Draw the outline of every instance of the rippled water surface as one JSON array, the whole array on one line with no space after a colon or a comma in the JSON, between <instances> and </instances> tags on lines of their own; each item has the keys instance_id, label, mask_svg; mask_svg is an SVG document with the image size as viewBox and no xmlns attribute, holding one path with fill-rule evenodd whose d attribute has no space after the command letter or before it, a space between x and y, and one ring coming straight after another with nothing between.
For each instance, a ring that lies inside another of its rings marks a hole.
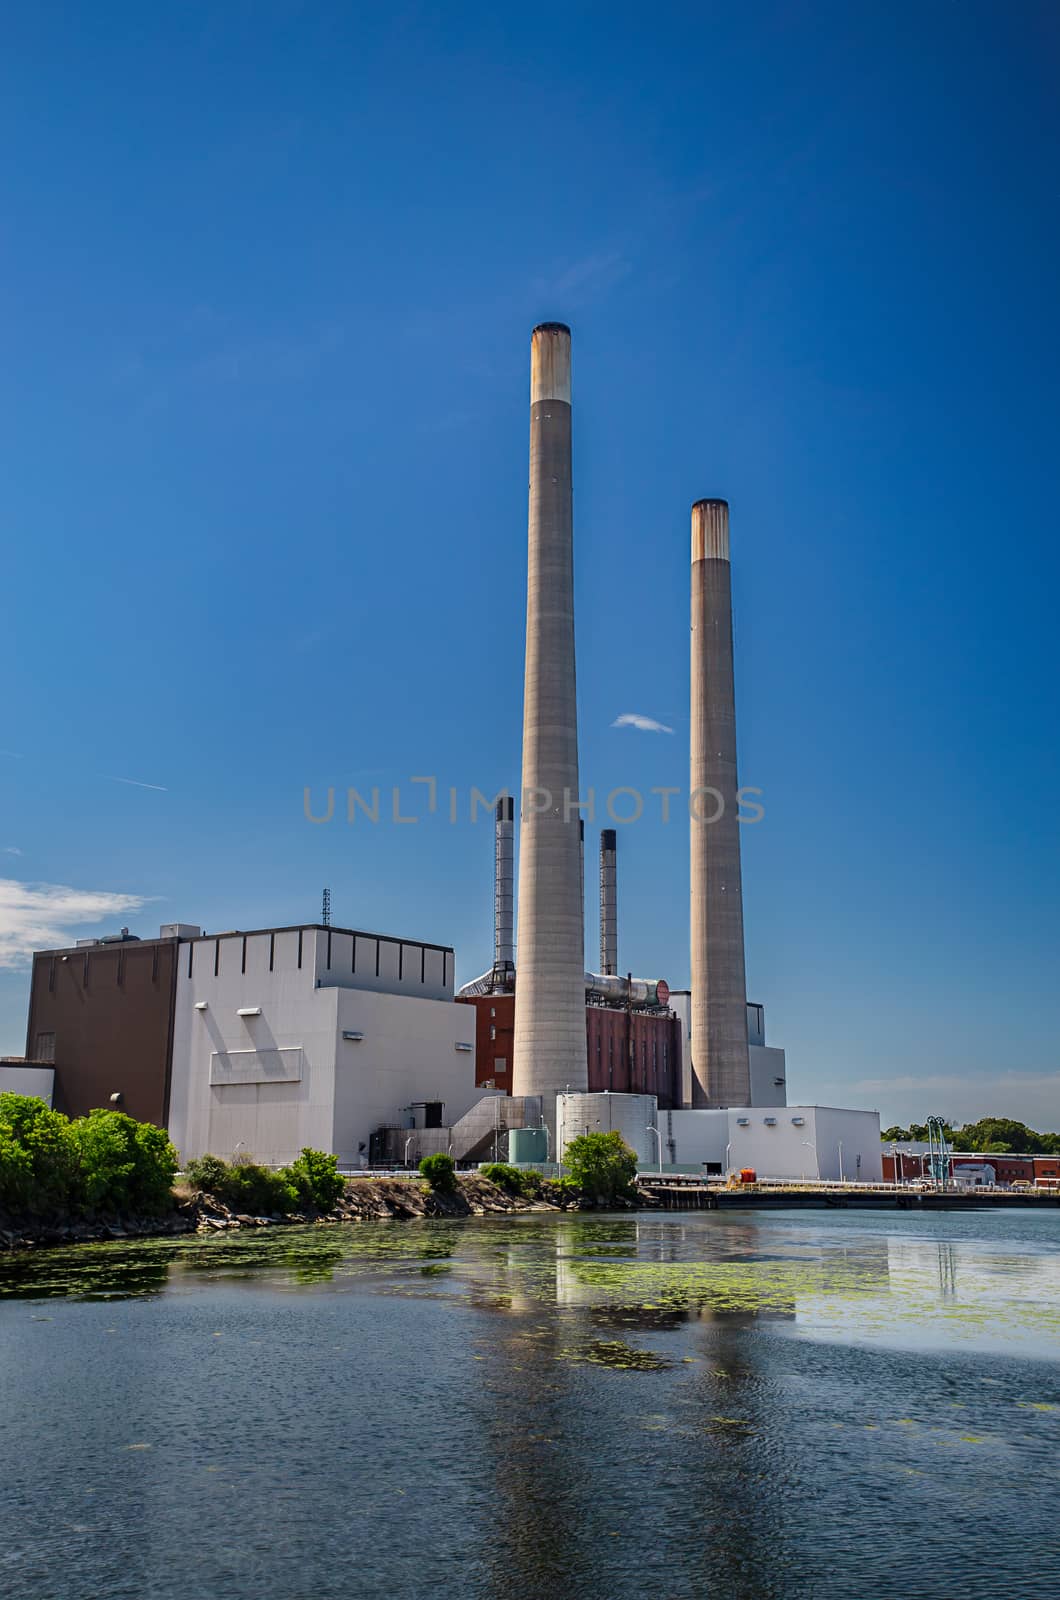
<instances>
[{"instance_id":1,"label":"rippled water surface","mask_svg":"<svg viewBox=\"0 0 1060 1600\"><path fill-rule=\"evenodd\" d=\"M476 1600L805 1600L846 1595L977 1599L1060 1595L1054 1556L1060 1427L1060 1211L911 1215L747 1211L639 1216L548 1216L281 1229L206 1239L92 1246L0 1259L1 1594L9 1600L272 1600L449 1595Z\"/></svg>"}]
</instances>

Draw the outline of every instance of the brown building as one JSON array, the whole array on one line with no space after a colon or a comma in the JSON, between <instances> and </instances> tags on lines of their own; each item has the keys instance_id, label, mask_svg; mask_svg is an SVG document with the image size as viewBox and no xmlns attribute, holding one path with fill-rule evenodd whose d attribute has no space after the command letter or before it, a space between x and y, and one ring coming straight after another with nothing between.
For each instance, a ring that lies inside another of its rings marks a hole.
<instances>
[{"instance_id":1,"label":"brown building","mask_svg":"<svg viewBox=\"0 0 1060 1600\"><path fill-rule=\"evenodd\" d=\"M681 1105L681 1022L665 1010L637 1010L589 1004L586 1008L588 1091L656 1094L661 1109L674 1109ZM461 1002L476 1007L476 1082L480 1087L490 1085L507 1094L511 1094L511 1065L514 1030L514 993L497 993L462 998Z\"/></svg>"},{"instance_id":2,"label":"brown building","mask_svg":"<svg viewBox=\"0 0 1060 1600\"><path fill-rule=\"evenodd\" d=\"M55 1065L54 1106L69 1116L82 1116L95 1107L114 1105L135 1118L164 1126L167 1120L176 988L178 937L142 941L125 938L35 954L32 968L26 1055L37 1062Z\"/></svg>"}]
</instances>

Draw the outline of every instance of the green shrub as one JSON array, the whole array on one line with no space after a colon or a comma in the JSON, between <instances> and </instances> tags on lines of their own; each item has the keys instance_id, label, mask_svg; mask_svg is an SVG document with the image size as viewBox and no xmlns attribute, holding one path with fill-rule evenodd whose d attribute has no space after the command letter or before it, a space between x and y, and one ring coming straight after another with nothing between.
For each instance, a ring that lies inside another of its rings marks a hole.
<instances>
[{"instance_id":1,"label":"green shrub","mask_svg":"<svg viewBox=\"0 0 1060 1600\"><path fill-rule=\"evenodd\" d=\"M298 1190L283 1172L275 1172L248 1159L240 1159L230 1164L210 1153L188 1163L185 1170L187 1181L193 1186L213 1195L238 1211L253 1214L288 1214L297 1210L301 1202Z\"/></svg>"},{"instance_id":2,"label":"green shrub","mask_svg":"<svg viewBox=\"0 0 1060 1600\"><path fill-rule=\"evenodd\" d=\"M520 1170L514 1166L506 1163L493 1162L484 1164L480 1169L481 1174L484 1178L498 1186L512 1193L522 1193L522 1176Z\"/></svg>"},{"instance_id":3,"label":"green shrub","mask_svg":"<svg viewBox=\"0 0 1060 1600\"><path fill-rule=\"evenodd\" d=\"M0 1204L11 1211L38 1214L78 1207L83 1196L77 1153L71 1137L71 1124L65 1116L52 1110L40 1098L3 1092L0 1096Z\"/></svg>"},{"instance_id":4,"label":"green shrub","mask_svg":"<svg viewBox=\"0 0 1060 1600\"><path fill-rule=\"evenodd\" d=\"M338 1158L334 1155L304 1147L300 1156L282 1171L282 1176L296 1191L302 1204L324 1212L330 1212L345 1190L345 1180L338 1172Z\"/></svg>"},{"instance_id":5,"label":"green shrub","mask_svg":"<svg viewBox=\"0 0 1060 1600\"><path fill-rule=\"evenodd\" d=\"M510 1193L529 1198L537 1195L540 1191L542 1183L542 1174L534 1169L523 1169L507 1163L496 1162L483 1165L480 1169L482 1176Z\"/></svg>"},{"instance_id":6,"label":"green shrub","mask_svg":"<svg viewBox=\"0 0 1060 1600\"><path fill-rule=\"evenodd\" d=\"M589 1198L606 1202L632 1196L637 1170L637 1158L618 1132L597 1132L578 1136L569 1142L564 1152L563 1160L571 1180Z\"/></svg>"},{"instance_id":7,"label":"green shrub","mask_svg":"<svg viewBox=\"0 0 1060 1600\"><path fill-rule=\"evenodd\" d=\"M439 1152L425 1157L419 1163L419 1171L434 1191L450 1192L456 1189L455 1164L451 1155Z\"/></svg>"},{"instance_id":8,"label":"green shrub","mask_svg":"<svg viewBox=\"0 0 1060 1600\"><path fill-rule=\"evenodd\" d=\"M190 1186L208 1193L219 1194L228 1173L228 1165L220 1158L208 1153L199 1158L189 1161L184 1168L185 1179Z\"/></svg>"},{"instance_id":9,"label":"green shrub","mask_svg":"<svg viewBox=\"0 0 1060 1600\"><path fill-rule=\"evenodd\" d=\"M178 1166L177 1154L165 1130L145 1122L139 1122L120 1111L99 1108L68 1125L79 1163L84 1203L90 1210L156 1214L167 1209L171 1202L172 1185Z\"/></svg>"}]
</instances>

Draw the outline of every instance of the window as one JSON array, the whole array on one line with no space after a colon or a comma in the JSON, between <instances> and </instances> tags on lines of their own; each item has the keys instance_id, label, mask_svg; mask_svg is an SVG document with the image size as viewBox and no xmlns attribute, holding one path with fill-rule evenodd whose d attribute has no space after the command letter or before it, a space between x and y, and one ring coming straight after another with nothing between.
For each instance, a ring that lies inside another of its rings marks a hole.
<instances>
[{"instance_id":1,"label":"window","mask_svg":"<svg viewBox=\"0 0 1060 1600\"><path fill-rule=\"evenodd\" d=\"M41 1062L54 1063L55 1059L55 1042L56 1036L54 1032L39 1032L36 1036L34 1059Z\"/></svg>"}]
</instances>

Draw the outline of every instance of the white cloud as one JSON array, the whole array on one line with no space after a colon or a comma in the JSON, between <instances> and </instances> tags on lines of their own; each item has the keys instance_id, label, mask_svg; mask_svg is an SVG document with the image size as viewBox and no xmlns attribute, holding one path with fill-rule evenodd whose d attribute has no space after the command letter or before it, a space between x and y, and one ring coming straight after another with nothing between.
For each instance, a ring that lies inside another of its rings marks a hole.
<instances>
[{"instance_id":1,"label":"white cloud","mask_svg":"<svg viewBox=\"0 0 1060 1600\"><path fill-rule=\"evenodd\" d=\"M73 942L68 930L78 924L93 923L141 909L146 897L107 891L84 891L61 885L22 882L0 877L0 968L17 968L26 964L35 950L61 947Z\"/></svg>"},{"instance_id":2,"label":"white cloud","mask_svg":"<svg viewBox=\"0 0 1060 1600\"><path fill-rule=\"evenodd\" d=\"M3 848L3 853L10 854L14 856L21 856L23 853L19 847L15 846L9 846Z\"/></svg>"},{"instance_id":3,"label":"white cloud","mask_svg":"<svg viewBox=\"0 0 1060 1600\"><path fill-rule=\"evenodd\" d=\"M672 734L672 728L652 718L636 713L623 713L617 717L611 726L616 728L625 727L632 727L641 731Z\"/></svg>"}]
</instances>

